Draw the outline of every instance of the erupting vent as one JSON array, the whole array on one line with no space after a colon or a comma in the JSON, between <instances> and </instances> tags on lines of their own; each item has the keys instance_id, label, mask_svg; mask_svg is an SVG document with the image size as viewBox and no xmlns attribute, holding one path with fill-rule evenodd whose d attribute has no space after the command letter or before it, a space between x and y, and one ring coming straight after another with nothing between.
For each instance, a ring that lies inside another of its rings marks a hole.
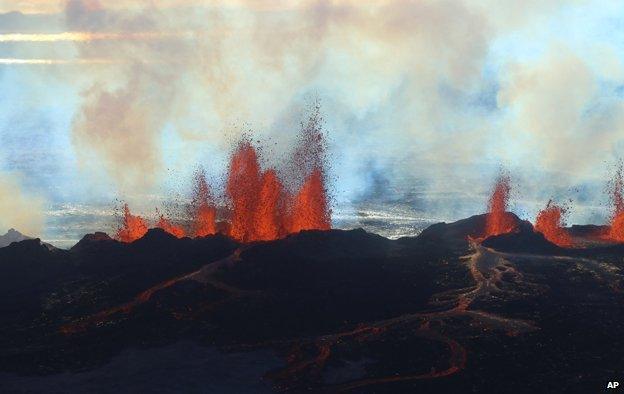
<instances>
[{"instance_id":1,"label":"erupting vent","mask_svg":"<svg viewBox=\"0 0 624 394\"><path fill-rule=\"evenodd\" d=\"M228 224L224 226L217 226L217 210L205 173L201 170L195 174L193 195L189 208L190 225L188 232L180 226L174 224L161 215L156 226L180 238L186 235L203 236L214 234L223 227L222 232L237 240L244 242L280 239L288 234L306 230L329 230L331 226L331 213L325 181L325 146L322 131L319 126L320 119L317 112L304 127L298 146L290 162L287 183L278 176L278 172L272 168L262 170L260 163L258 152L249 139L245 138L238 144L230 159L225 190L225 199L228 205L227 217L221 218ZM131 242L143 236L147 231L148 227L145 220L131 213L125 204L123 222L116 237L123 242Z\"/></svg>"},{"instance_id":2,"label":"erupting vent","mask_svg":"<svg viewBox=\"0 0 624 394\"><path fill-rule=\"evenodd\" d=\"M124 204L123 210L124 214L122 225L117 233L117 237L120 241L125 242L131 242L140 238L147 233L148 229L147 222L143 218L131 214L128 205Z\"/></svg>"},{"instance_id":3,"label":"erupting vent","mask_svg":"<svg viewBox=\"0 0 624 394\"><path fill-rule=\"evenodd\" d=\"M610 228L608 238L615 241L624 242L624 202L623 189L624 185L623 178L623 170L622 163L620 162L613 179L609 185L609 192L612 205L612 209L610 223Z\"/></svg>"},{"instance_id":4,"label":"erupting vent","mask_svg":"<svg viewBox=\"0 0 624 394\"><path fill-rule=\"evenodd\" d=\"M195 173L193 196L189 209L189 215L192 220L192 226L191 231L194 236L198 237L202 237L215 234L217 232L216 223L216 210L213 198L205 173L202 168Z\"/></svg>"},{"instance_id":5,"label":"erupting vent","mask_svg":"<svg viewBox=\"0 0 624 394\"><path fill-rule=\"evenodd\" d=\"M515 231L517 226L513 216L507 212L509 198L511 191L511 184L509 176L505 175L501 175L497 180L493 191L488 203L488 212L486 220L486 225L484 238L491 236L503 234Z\"/></svg>"},{"instance_id":6,"label":"erupting vent","mask_svg":"<svg viewBox=\"0 0 624 394\"><path fill-rule=\"evenodd\" d=\"M572 239L568 232L564 229L565 223L565 218L567 215L568 211L567 207L556 205L551 199L545 208L538 213L535 224L535 230L541 233L551 242L559 246L565 247L569 247L573 245Z\"/></svg>"}]
</instances>

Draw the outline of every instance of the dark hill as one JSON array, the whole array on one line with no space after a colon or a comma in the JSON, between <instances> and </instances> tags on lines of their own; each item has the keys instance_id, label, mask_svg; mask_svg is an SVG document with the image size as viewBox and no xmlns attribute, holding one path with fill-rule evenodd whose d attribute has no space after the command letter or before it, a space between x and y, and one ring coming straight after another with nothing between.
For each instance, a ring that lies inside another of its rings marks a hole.
<instances>
[{"instance_id":1,"label":"dark hill","mask_svg":"<svg viewBox=\"0 0 624 394\"><path fill-rule=\"evenodd\" d=\"M7 246L14 242L18 242L23 241L28 239L32 239L32 238L24 235L12 228L8 230L6 234L0 236L0 248L2 248Z\"/></svg>"},{"instance_id":2,"label":"dark hill","mask_svg":"<svg viewBox=\"0 0 624 394\"><path fill-rule=\"evenodd\" d=\"M512 253L548 254L562 253L563 249L547 240L541 233L535 231L531 228L526 227L515 233L510 233L493 236L486 238L481 244L486 247L494 249L498 251Z\"/></svg>"},{"instance_id":3,"label":"dark hill","mask_svg":"<svg viewBox=\"0 0 624 394\"><path fill-rule=\"evenodd\" d=\"M417 237L408 237L398 240L402 243L407 244L416 244L429 246L433 249L448 248L451 250L465 250L469 243L469 239L477 239L482 238L485 230L487 214L480 214L450 223L443 222L432 225L427 228ZM516 224L518 231L522 232L527 231L532 231L532 225L527 221L522 220L510 211L506 213Z\"/></svg>"},{"instance_id":4,"label":"dark hill","mask_svg":"<svg viewBox=\"0 0 624 394\"><path fill-rule=\"evenodd\" d=\"M597 236L608 233L610 227L606 225L594 225L588 224L590 225L573 225L567 228L567 231L573 236L580 237L584 237Z\"/></svg>"},{"instance_id":5,"label":"dark hill","mask_svg":"<svg viewBox=\"0 0 624 394\"><path fill-rule=\"evenodd\" d=\"M75 392L77 378L82 373L83 392L162 392L155 376L175 374L179 391L205 391L207 379L219 379L219 374L202 373L224 363L232 370L224 375L245 374L249 368L262 371L261 387L282 392L340 392L385 393L418 392L546 392L563 391L593 392L604 386L605 374L624 368L617 339L624 328L623 299L624 251L621 246L572 252L558 249L516 216L519 231L486 239L481 247L468 239L482 237L485 214L454 222L433 225L418 236L394 241L360 230L305 231L276 241L241 244L223 236L178 239L160 230L150 230L143 238L127 245L100 233L88 235L68 251L45 248L38 240L20 241L0 250L0 392L33 392L28 380L63 383L52 388L59 392ZM242 362L241 354L267 352L280 362L265 363L265 355L252 365ZM110 367L129 349L133 349L129 370ZM146 368L139 378L133 366L149 366L154 354L161 354L157 369ZM174 345L181 341L201 345L193 355ZM172 349L170 354L147 348ZM27 376L13 381L15 373ZM244 387L235 392L254 392Z\"/></svg>"},{"instance_id":6,"label":"dark hill","mask_svg":"<svg viewBox=\"0 0 624 394\"><path fill-rule=\"evenodd\" d=\"M228 327L227 337L236 336L237 340L264 339L337 329L342 326L364 320L385 318L415 308L422 308L426 303L433 289L445 286L435 283L441 268L437 259L408 251L396 242L359 230L306 231L277 241L250 245L244 249L234 263L222 266L214 275L219 281L246 292L260 292L265 296L253 299L254 308L246 307L248 320L262 324L242 325L234 324L240 318L235 309L224 309L218 316L224 319L222 326Z\"/></svg>"},{"instance_id":7,"label":"dark hill","mask_svg":"<svg viewBox=\"0 0 624 394\"><path fill-rule=\"evenodd\" d=\"M14 296L18 292L28 293L55 280L68 271L69 253L58 249L51 249L38 239L29 239L18 242L13 242L8 246L0 249L0 291L2 298L10 294Z\"/></svg>"}]
</instances>

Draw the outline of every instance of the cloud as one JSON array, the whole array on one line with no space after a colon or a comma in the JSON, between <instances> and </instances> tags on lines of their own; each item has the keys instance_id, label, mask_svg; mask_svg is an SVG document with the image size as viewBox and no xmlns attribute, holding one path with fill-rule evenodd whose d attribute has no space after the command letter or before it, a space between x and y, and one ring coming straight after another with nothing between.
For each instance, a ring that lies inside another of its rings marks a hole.
<instances>
[{"instance_id":1,"label":"cloud","mask_svg":"<svg viewBox=\"0 0 624 394\"><path fill-rule=\"evenodd\" d=\"M7 173L0 173L0 231L5 231L12 227L26 234L34 236L40 235L44 222L44 200L23 190L16 175Z\"/></svg>"},{"instance_id":2,"label":"cloud","mask_svg":"<svg viewBox=\"0 0 624 394\"><path fill-rule=\"evenodd\" d=\"M581 182L594 175L603 158L617 156L624 111L618 98L604 96L605 82L617 85L624 75L617 50L611 45L593 45L591 54L582 48L558 44L553 37L563 31L561 14L583 2L539 1L522 2L522 7L509 2L448 0L248 2L175 1L121 2L70 0L63 11L64 31L77 31L102 39L54 43L11 43L30 55L52 60L54 55L76 59L97 59L101 62L65 70L65 78L83 91L71 125L71 139L87 185L111 178L123 198L133 191L154 192L173 169L190 172L199 163L210 171L223 168L229 149L243 131L253 128L258 139L275 142L275 153L266 164L275 164L290 149L309 98L319 98L329 134L332 163L341 196L348 201L377 189L371 170L387 175L390 190L397 184L418 184L429 196L447 192L474 196L489 189L488 177L493 176L502 162L524 180L544 171L567 172L570 176L543 178L543 187L549 194L552 182ZM150 31L163 36L146 38Z\"/></svg>"},{"instance_id":3,"label":"cloud","mask_svg":"<svg viewBox=\"0 0 624 394\"><path fill-rule=\"evenodd\" d=\"M601 97L600 85L603 81L599 73L592 69L587 62L565 47L561 46L552 46L545 55L531 62L514 64L509 65L497 98L499 107L508 112L505 128L510 138L519 142L525 148L520 153L534 162L553 171L563 172L578 178L586 178L606 159L612 157L611 147L619 140L624 118L624 107L617 97ZM613 63L610 67L616 67Z\"/></svg>"},{"instance_id":4,"label":"cloud","mask_svg":"<svg viewBox=\"0 0 624 394\"><path fill-rule=\"evenodd\" d=\"M487 82L483 72L494 33L500 33L489 8L458 0L373 2L367 3L318 1L300 2L295 5L258 7L242 2L229 7L181 8L167 8L156 2L142 9L121 10L93 1L72 0L65 11L69 30L130 32L153 31L166 32L195 31L192 39L178 39L81 42L75 43L82 57L121 59L122 64L104 69L93 68L87 71L94 81L76 115L72 134L81 162L104 166L122 190L156 186L165 168L176 167L176 155L163 156L163 138L178 140L178 166L194 167L190 160L203 157L198 151L208 145L226 154L238 134L251 126L261 137L274 138L286 152L301 120L299 109L310 96L318 96L325 105L324 114L332 136L340 145L334 148L335 169L342 183L367 185L367 174L361 174L363 163L374 161L377 168L403 162L404 171L427 178L431 191L446 187L454 179L441 179L440 172L458 178L464 175L450 169L457 166L471 166L488 153L495 125L476 99ZM362 123L367 131L352 129Z\"/></svg>"},{"instance_id":5,"label":"cloud","mask_svg":"<svg viewBox=\"0 0 624 394\"><path fill-rule=\"evenodd\" d=\"M98 166L101 162L112 177L119 182L119 186L139 188L147 186L153 181L152 177L160 170L160 160L161 152L156 137L162 130L167 117L166 104L172 93L170 87L164 84L155 84L160 78L150 75L150 70L146 70L136 65L128 76L128 80L123 87L115 90L94 86L85 93L81 111L74 121L73 128L73 138L79 159L89 166Z\"/></svg>"}]
</instances>

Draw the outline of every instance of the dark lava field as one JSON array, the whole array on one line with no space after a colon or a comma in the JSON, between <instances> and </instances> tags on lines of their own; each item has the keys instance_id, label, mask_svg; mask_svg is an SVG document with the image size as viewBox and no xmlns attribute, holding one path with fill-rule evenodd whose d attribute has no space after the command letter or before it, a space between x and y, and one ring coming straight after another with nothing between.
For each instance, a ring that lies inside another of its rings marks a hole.
<instances>
[{"instance_id":1,"label":"dark lava field","mask_svg":"<svg viewBox=\"0 0 624 394\"><path fill-rule=\"evenodd\" d=\"M87 235L70 250L57 249L36 239L17 242L0 249L0 393L98 393L143 392L228 393L284 392L422 393L597 392L605 390L608 381L624 380L624 245L602 244L566 249L550 243L528 223L516 218L518 231L481 240L477 238L485 223L485 214L448 224L434 224L418 236L391 240L360 230L305 231L276 241L241 244L223 236L178 239L156 228L131 244L120 243L101 233ZM576 225L569 231L581 238L588 230Z\"/></svg>"}]
</instances>

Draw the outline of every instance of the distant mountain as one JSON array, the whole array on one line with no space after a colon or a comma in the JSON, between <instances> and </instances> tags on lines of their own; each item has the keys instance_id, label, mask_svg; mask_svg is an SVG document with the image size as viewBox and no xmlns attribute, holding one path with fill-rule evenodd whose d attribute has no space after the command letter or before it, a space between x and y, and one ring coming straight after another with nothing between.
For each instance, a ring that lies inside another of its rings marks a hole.
<instances>
[{"instance_id":1,"label":"distant mountain","mask_svg":"<svg viewBox=\"0 0 624 394\"><path fill-rule=\"evenodd\" d=\"M56 249L56 247L46 242L42 242L39 238L35 238L27 236L12 228L7 231L6 235L0 236L0 248L6 247L16 242L20 242L30 240L35 240L39 244L50 250Z\"/></svg>"},{"instance_id":2,"label":"distant mountain","mask_svg":"<svg viewBox=\"0 0 624 394\"><path fill-rule=\"evenodd\" d=\"M5 235L0 236L0 248L5 247L9 245L14 242L18 242L30 239L32 239L32 237L27 236L12 228L10 229L9 229Z\"/></svg>"}]
</instances>

